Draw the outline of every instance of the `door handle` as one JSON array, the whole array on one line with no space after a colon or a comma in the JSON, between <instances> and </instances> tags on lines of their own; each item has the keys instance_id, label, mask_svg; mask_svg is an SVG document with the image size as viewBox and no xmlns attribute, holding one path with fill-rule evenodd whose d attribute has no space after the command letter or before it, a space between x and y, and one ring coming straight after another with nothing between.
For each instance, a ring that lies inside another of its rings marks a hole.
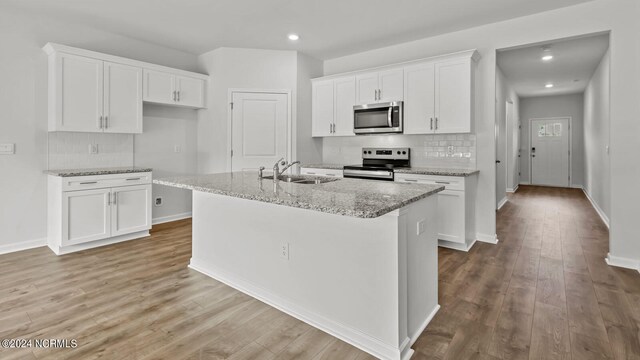
<instances>
[{"instance_id":1,"label":"door handle","mask_svg":"<svg viewBox=\"0 0 640 360\"><path fill-rule=\"evenodd\" d=\"M495 164L499 164L502 162L499 160L494 161L497 163Z\"/></svg>"},{"instance_id":2,"label":"door handle","mask_svg":"<svg viewBox=\"0 0 640 360\"><path fill-rule=\"evenodd\" d=\"M387 116L388 127L391 128L393 127L392 118L392 114L393 108L391 105L388 109L388 118Z\"/></svg>"}]
</instances>

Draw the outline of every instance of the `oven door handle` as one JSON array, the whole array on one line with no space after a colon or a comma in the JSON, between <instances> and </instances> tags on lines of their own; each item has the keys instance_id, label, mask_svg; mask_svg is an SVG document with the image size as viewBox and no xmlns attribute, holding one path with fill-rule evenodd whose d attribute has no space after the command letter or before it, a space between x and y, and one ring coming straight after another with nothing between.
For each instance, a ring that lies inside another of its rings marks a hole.
<instances>
[{"instance_id":1,"label":"oven door handle","mask_svg":"<svg viewBox=\"0 0 640 360\"><path fill-rule=\"evenodd\" d=\"M378 171L359 170L351 169L344 169L343 174L345 176L357 176L361 177L380 178L390 179L393 178L393 171L386 171L382 170Z\"/></svg>"},{"instance_id":2,"label":"oven door handle","mask_svg":"<svg viewBox=\"0 0 640 360\"><path fill-rule=\"evenodd\" d=\"M393 128L392 120L392 116L393 108L391 105L388 109L388 116L387 120L388 122L388 126L389 128Z\"/></svg>"}]
</instances>

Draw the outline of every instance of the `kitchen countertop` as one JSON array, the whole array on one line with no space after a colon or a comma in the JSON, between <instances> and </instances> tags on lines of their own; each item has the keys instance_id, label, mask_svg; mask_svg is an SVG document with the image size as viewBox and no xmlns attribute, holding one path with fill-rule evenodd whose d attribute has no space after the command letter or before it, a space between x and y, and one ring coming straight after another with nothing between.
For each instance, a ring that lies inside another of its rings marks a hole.
<instances>
[{"instance_id":1,"label":"kitchen countertop","mask_svg":"<svg viewBox=\"0 0 640 360\"><path fill-rule=\"evenodd\" d=\"M399 167L394 169L394 172L406 174L428 175L451 176L460 176L464 177L473 175L479 173L479 170L458 168L441 168L419 167L413 167L403 168ZM303 164L300 168L312 168L323 169L342 170L345 165L331 164Z\"/></svg>"},{"instance_id":2,"label":"kitchen countertop","mask_svg":"<svg viewBox=\"0 0 640 360\"><path fill-rule=\"evenodd\" d=\"M354 179L331 179L327 182L320 184L299 184L280 181L276 187L271 179L257 180L257 172L237 172L156 179L152 183L180 188L258 201L340 215L364 218L375 218L441 191L445 188L435 185L411 184ZM312 179L318 178L310 176L301 176Z\"/></svg>"},{"instance_id":3,"label":"kitchen countertop","mask_svg":"<svg viewBox=\"0 0 640 360\"><path fill-rule=\"evenodd\" d=\"M63 169L45 170L44 173L50 175L63 177L86 176L100 175L119 174L133 173L146 172L150 172L153 170L151 168L143 167L110 167L108 168L102 168L80 169Z\"/></svg>"}]
</instances>

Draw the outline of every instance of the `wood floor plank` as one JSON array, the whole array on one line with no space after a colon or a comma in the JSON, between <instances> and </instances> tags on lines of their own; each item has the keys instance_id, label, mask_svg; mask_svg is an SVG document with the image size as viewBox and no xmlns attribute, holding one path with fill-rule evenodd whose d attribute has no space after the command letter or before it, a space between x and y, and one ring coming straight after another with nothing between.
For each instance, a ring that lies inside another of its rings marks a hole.
<instances>
[{"instance_id":1,"label":"wood floor plank","mask_svg":"<svg viewBox=\"0 0 640 360\"><path fill-rule=\"evenodd\" d=\"M530 359L571 359L571 351L569 330L566 312L564 309L543 303L537 302L535 306L531 338Z\"/></svg>"}]
</instances>

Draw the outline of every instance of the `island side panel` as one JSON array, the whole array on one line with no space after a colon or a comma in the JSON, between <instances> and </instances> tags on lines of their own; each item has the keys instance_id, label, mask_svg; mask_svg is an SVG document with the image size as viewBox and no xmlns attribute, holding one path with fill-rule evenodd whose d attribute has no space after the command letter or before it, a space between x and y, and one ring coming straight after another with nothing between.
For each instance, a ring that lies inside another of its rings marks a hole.
<instances>
[{"instance_id":1,"label":"island side panel","mask_svg":"<svg viewBox=\"0 0 640 360\"><path fill-rule=\"evenodd\" d=\"M400 267L406 268L406 251L403 259L399 249L398 210L374 219L355 218L195 191L193 192L193 246L192 267L291 313L340 337L383 358L400 358L409 349L399 347L408 344L406 311L402 315L399 303L408 297L401 294L401 283L408 280L400 278ZM288 245L288 259L282 255L282 245Z\"/></svg>"}]
</instances>

